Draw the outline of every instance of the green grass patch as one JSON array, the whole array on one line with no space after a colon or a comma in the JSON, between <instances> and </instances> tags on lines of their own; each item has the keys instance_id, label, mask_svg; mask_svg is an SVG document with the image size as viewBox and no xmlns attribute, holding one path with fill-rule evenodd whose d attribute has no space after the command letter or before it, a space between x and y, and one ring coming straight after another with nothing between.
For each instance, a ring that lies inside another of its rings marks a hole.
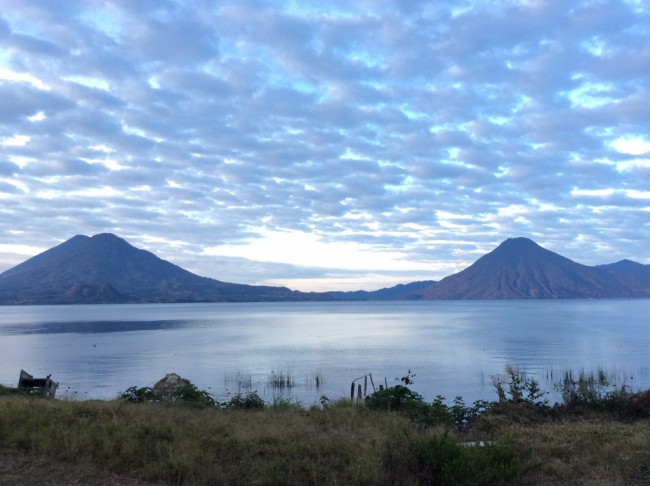
<instances>
[{"instance_id":1,"label":"green grass patch","mask_svg":"<svg viewBox=\"0 0 650 486\"><path fill-rule=\"evenodd\" d=\"M361 401L321 399L321 406L306 408L280 396L267 403L254 391L235 395L226 403L216 403L210 394L190 384L182 386L167 400L147 387L130 387L119 400L82 402L45 399L0 386L0 452L30 456L162 484L433 484L466 485L533 484L650 484L650 393L588 394L589 398L551 407L541 397L535 381L511 367L495 382L501 388L500 401L465 404L460 396L448 404L440 395L430 404L410 388L413 375L410 371L400 384L373 393ZM587 390L599 390L604 381L594 381Z\"/></svg>"}]
</instances>

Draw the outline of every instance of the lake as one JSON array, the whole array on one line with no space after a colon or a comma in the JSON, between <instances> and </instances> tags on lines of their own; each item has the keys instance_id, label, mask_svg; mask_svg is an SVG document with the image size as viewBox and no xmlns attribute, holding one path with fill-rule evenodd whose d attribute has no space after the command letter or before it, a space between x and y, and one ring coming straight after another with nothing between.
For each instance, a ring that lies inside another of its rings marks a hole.
<instances>
[{"instance_id":1,"label":"lake","mask_svg":"<svg viewBox=\"0 0 650 486\"><path fill-rule=\"evenodd\" d=\"M382 302L331 302L104 305L56 306L0 306L0 384L15 387L21 368L39 377L49 374L59 383L58 397L112 399L130 386L151 386L167 373L175 372L223 400L249 386L268 401L275 396L292 397L307 406L318 403L322 394L332 399L349 397L351 381L372 373L372 383L392 385L410 370L414 375L412 388L429 401L441 394L449 401L460 394L468 404L479 399L496 400L491 377L502 372L506 364L515 365L540 381L543 389L553 391L550 376L559 372L604 369L621 384L636 390L650 388L650 300L571 300ZM292 386L283 390L273 385L279 378L290 379Z\"/></svg>"}]
</instances>

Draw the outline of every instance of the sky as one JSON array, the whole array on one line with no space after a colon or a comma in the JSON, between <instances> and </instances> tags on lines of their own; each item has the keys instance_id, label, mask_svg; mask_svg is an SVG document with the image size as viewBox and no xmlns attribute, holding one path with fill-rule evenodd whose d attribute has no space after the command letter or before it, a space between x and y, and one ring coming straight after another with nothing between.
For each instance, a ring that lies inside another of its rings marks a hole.
<instances>
[{"instance_id":1,"label":"sky","mask_svg":"<svg viewBox=\"0 0 650 486\"><path fill-rule=\"evenodd\" d=\"M529 237L544 247L588 266L628 259L650 265L650 4L643 0L521 0L351 1L67 0L0 0L0 273L78 234L114 233L131 243L200 275L237 283L280 285L303 291L374 289L421 280L438 280L465 268L509 237Z\"/></svg>"}]
</instances>

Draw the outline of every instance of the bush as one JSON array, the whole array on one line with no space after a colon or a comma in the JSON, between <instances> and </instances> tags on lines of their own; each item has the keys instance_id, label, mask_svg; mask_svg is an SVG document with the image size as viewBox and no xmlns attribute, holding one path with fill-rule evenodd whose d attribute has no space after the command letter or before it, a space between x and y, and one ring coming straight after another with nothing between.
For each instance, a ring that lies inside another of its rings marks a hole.
<instances>
[{"instance_id":1,"label":"bush","mask_svg":"<svg viewBox=\"0 0 650 486\"><path fill-rule=\"evenodd\" d=\"M576 378L571 371L565 372L561 383L555 387L562 393L564 403L568 406L576 406L580 405L597 407L611 401L615 401L619 399L624 398L628 395L624 386L619 389L612 385L605 372L601 370L596 374L592 373L580 372Z\"/></svg>"},{"instance_id":2,"label":"bush","mask_svg":"<svg viewBox=\"0 0 650 486\"><path fill-rule=\"evenodd\" d=\"M510 396L509 401L516 403L523 402L534 404L539 403L545 403L540 401L544 394L541 390L538 383L535 379L527 377L526 372L510 365L506 365L504 374L492 376L492 381L500 401L504 401L508 400L505 387L507 386L507 392Z\"/></svg>"},{"instance_id":3,"label":"bush","mask_svg":"<svg viewBox=\"0 0 650 486\"><path fill-rule=\"evenodd\" d=\"M206 407L214 407L217 403L207 391L199 389L194 384L187 384L180 387L176 392L174 396L174 401L181 402L186 404L203 408Z\"/></svg>"},{"instance_id":4,"label":"bush","mask_svg":"<svg viewBox=\"0 0 650 486\"><path fill-rule=\"evenodd\" d=\"M485 401L477 401L470 407L466 406L461 396L456 397L451 407L445 403L445 398L438 395L431 404L426 403L421 395L402 385L395 386L376 392L366 397L365 403L368 408L372 410L400 411L408 415L414 422L426 425L453 425L459 429L468 428L483 414L490 409L492 403Z\"/></svg>"},{"instance_id":5,"label":"bush","mask_svg":"<svg viewBox=\"0 0 650 486\"><path fill-rule=\"evenodd\" d=\"M405 413L414 422L428 425L433 423L433 409L424 400L422 396L403 385L395 385L395 386L380 390L366 397L365 402L365 406L372 410L380 410L395 411Z\"/></svg>"},{"instance_id":6,"label":"bush","mask_svg":"<svg viewBox=\"0 0 650 486\"><path fill-rule=\"evenodd\" d=\"M228 409L260 410L266 409L266 402L254 391L246 394L245 396L239 393L233 396L229 401L222 404L223 408Z\"/></svg>"},{"instance_id":7,"label":"bush","mask_svg":"<svg viewBox=\"0 0 650 486\"><path fill-rule=\"evenodd\" d=\"M140 387L132 386L120 395L120 398L129 402L138 403L159 403L163 398L149 387Z\"/></svg>"},{"instance_id":8,"label":"bush","mask_svg":"<svg viewBox=\"0 0 650 486\"><path fill-rule=\"evenodd\" d=\"M467 447L445 434L441 436L421 440L414 446L422 482L429 484L458 485L503 485L511 482L522 474L522 464L515 448L510 445L486 445L482 447Z\"/></svg>"},{"instance_id":9,"label":"bush","mask_svg":"<svg viewBox=\"0 0 650 486\"><path fill-rule=\"evenodd\" d=\"M194 384L186 384L179 388L175 393L171 402L176 402L201 407L213 407L217 404L212 397L207 391L199 389ZM167 401L158 393L149 387L140 387L132 386L120 395L121 399L134 403L159 403Z\"/></svg>"}]
</instances>

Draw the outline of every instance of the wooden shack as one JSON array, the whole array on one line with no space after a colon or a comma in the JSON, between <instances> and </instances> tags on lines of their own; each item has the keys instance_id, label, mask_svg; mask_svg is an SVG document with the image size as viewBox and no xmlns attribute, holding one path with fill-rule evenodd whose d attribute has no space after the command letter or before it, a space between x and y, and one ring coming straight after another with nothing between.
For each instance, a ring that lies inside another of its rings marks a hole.
<instances>
[{"instance_id":1,"label":"wooden shack","mask_svg":"<svg viewBox=\"0 0 650 486\"><path fill-rule=\"evenodd\" d=\"M18 385L18 389L27 390L34 393L39 393L45 396L45 397L54 398L58 385L59 384L51 380L51 375L49 375L45 378L35 378L30 374L23 370L21 370Z\"/></svg>"}]
</instances>

